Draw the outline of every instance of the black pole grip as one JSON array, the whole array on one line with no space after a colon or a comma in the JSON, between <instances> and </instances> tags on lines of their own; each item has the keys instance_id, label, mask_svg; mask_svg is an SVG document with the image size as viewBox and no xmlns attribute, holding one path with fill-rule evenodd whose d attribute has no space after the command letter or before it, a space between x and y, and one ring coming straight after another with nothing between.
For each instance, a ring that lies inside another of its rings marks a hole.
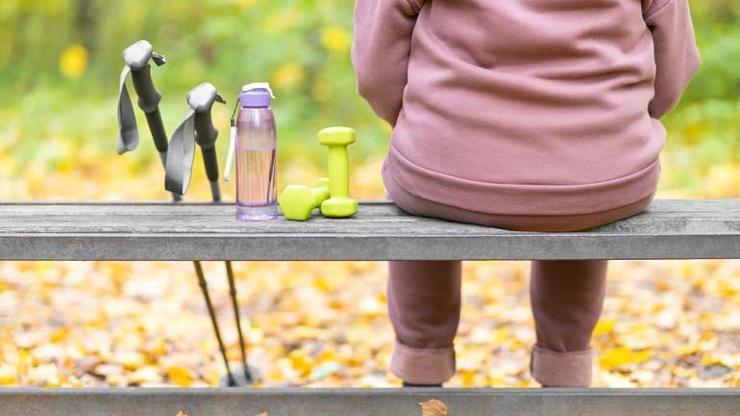
<instances>
[{"instance_id":1,"label":"black pole grip","mask_svg":"<svg viewBox=\"0 0 740 416\"><path fill-rule=\"evenodd\" d=\"M214 126L211 113L209 107L208 111L200 112L196 112L195 117L195 123L196 141L200 147L204 149L213 148L219 133L217 129Z\"/></svg>"},{"instance_id":2,"label":"black pole grip","mask_svg":"<svg viewBox=\"0 0 740 416\"><path fill-rule=\"evenodd\" d=\"M219 171L215 146L207 149L202 147L202 153L206 170L207 176L210 182L214 182L218 181L219 177Z\"/></svg>"},{"instance_id":3,"label":"black pole grip","mask_svg":"<svg viewBox=\"0 0 740 416\"><path fill-rule=\"evenodd\" d=\"M161 96L154 86L151 74L151 65L147 65L139 70L132 70L131 74L134 87L138 97L138 104L142 111L147 114L156 111L161 100Z\"/></svg>"},{"instance_id":4,"label":"black pole grip","mask_svg":"<svg viewBox=\"0 0 740 416\"><path fill-rule=\"evenodd\" d=\"M219 175L217 156L215 148L215 143L219 133L213 124L210 108L208 111L195 113L195 123L196 141L201 148L208 178L210 182L218 181Z\"/></svg>"},{"instance_id":5,"label":"black pole grip","mask_svg":"<svg viewBox=\"0 0 740 416\"><path fill-rule=\"evenodd\" d=\"M167 135L164 128L160 112L157 107L153 112L145 113L148 125L154 140L155 146L160 153L166 153L168 149L168 142Z\"/></svg>"}]
</instances>

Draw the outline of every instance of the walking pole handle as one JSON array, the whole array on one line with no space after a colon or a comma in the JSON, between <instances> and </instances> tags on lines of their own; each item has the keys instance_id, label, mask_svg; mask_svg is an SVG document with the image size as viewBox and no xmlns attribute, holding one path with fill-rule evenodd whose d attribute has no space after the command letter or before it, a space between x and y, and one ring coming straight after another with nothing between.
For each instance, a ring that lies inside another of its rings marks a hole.
<instances>
[{"instance_id":1,"label":"walking pole handle","mask_svg":"<svg viewBox=\"0 0 740 416\"><path fill-rule=\"evenodd\" d=\"M131 69L131 73L135 89L139 98L139 107L146 113L151 113L156 110L161 100L161 96L154 86L151 76L150 65L150 60L152 60L159 66L164 65L166 61L165 57L154 52L152 45L147 40L142 40L133 44L126 49L123 56L125 64Z\"/></svg>"},{"instance_id":2,"label":"walking pole handle","mask_svg":"<svg viewBox=\"0 0 740 416\"><path fill-rule=\"evenodd\" d=\"M164 65L166 61L165 57L154 52L152 45L147 40L141 40L128 47L124 52L124 62L130 68L133 85L138 97L138 105L145 114L151 129L156 148L162 155L166 152L168 148L166 135L158 108L162 98L160 94L155 87L152 78L150 61L154 61L158 66Z\"/></svg>"},{"instance_id":3,"label":"walking pole handle","mask_svg":"<svg viewBox=\"0 0 740 416\"><path fill-rule=\"evenodd\" d=\"M161 100L161 95L155 87L151 75L151 67L149 64L138 70L132 70L131 74L135 91L136 91L138 98L138 104L142 111L147 114L156 111Z\"/></svg>"},{"instance_id":4,"label":"walking pole handle","mask_svg":"<svg viewBox=\"0 0 740 416\"><path fill-rule=\"evenodd\" d=\"M203 152L206 171L209 181L217 181L219 177L217 159L215 149L215 142L218 136L218 132L213 125L211 112L205 113L196 113L195 120L196 140Z\"/></svg>"},{"instance_id":5,"label":"walking pole handle","mask_svg":"<svg viewBox=\"0 0 740 416\"><path fill-rule=\"evenodd\" d=\"M214 125L212 117L212 107L215 102L224 103L225 105L225 100L219 95L215 87L209 83L203 83L191 91L188 95L188 103L195 113L194 123L196 143L201 147L207 176L211 184L217 184L219 177L219 171L215 143L219 133ZM212 189L219 197L213 199L220 199L220 194L216 189Z\"/></svg>"}]
</instances>

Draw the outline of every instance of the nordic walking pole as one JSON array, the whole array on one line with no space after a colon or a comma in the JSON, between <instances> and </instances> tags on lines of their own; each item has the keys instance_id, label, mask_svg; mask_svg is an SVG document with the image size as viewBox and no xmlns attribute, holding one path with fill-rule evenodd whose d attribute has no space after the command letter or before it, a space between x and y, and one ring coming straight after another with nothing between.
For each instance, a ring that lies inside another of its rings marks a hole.
<instances>
[{"instance_id":1,"label":"nordic walking pole","mask_svg":"<svg viewBox=\"0 0 740 416\"><path fill-rule=\"evenodd\" d=\"M194 262L199 283L209 314L219 346L220 352L227 371L227 379L229 388L237 385L236 381L232 373L229 365L225 347L222 338L219 326L212 303L210 298L208 286L203 272L201 263L198 261Z\"/></svg>"},{"instance_id":2,"label":"nordic walking pole","mask_svg":"<svg viewBox=\"0 0 740 416\"><path fill-rule=\"evenodd\" d=\"M190 91L187 97L189 108L185 120L175 133L170 143L171 151L168 155L165 185L166 189L172 192L184 194L189 186L196 144L200 147L206 171L210 184L213 202L221 202L221 196L219 184L218 162L215 147L218 131L213 124L211 110L214 102L226 103L211 83L204 83ZM225 264L230 290L229 292L235 317L245 380L249 385L254 381L248 363L244 338L241 326L234 275L231 262L225 260ZM229 383L232 383L231 373L228 373ZM214 327L218 335L218 327Z\"/></svg>"},{"instance_id":3,"label":"nordic walking pole","mask_svg":"<svg viewBox=\"0 0 740 416\"><path fill-rule=\"evenodd\" d=\"M215 143L218 136L218 132L213 123L211 110L215 101L225 105L225 101L211 84L205 83L195 88L188 96L188 103L195 111L195 140L201 150L207 175L210 185L213 202L220 202L222 198L219 185L219 173L217 155L215 147ZM230 290L229 289L240 345L240 350L243 366L244 375L246 383L251 384L253 380L247 363L246 346L241 326L234 275L231 261L224 261Z\"/></svg>"},{"instance_id":4,"label":"nordic walking pole","mask_svg":"<svg viewBox=\"0 0 740 416\"><path fill-rule=\"evenodd\" d=\"M128 47L124 52L124 60L126 65L123 70L120 79L118 112L119 132L118 153L122 154L136 149L139 143L138 129L130 97L127 90L125 82L129 72L132 76L135 89L139 98L138 105L145 114L151 132L162 163L166 171L166 162L168 151L168 143L158 106L161 98L152 81L149 62L151 58L159 67L167 62L165 57L154 52L152 46L148 41L142 40ZM226 365L229 385L233 387L236 383L230 370L217 322L208 291L201 263L197 261L193 261L194 266L199 282L219 344L222 356ZM172 197L173 201L178 202L182 199L180 194L173 192Z\"/></svg>"},{"instance_id":5,"label":"nordic walking pole","mask_svg":"<svg viewBox=\"0 0 740 416\"><path fill-rule=\"evenodd\" d=\"M138 97L138 106L145 114L150 131L164 168L168 147L167 135L164 128L159 108L161 96L154 86L151 75L150 59L159 67L167 62L165 57L153 51L152 45L147 40L141 40L128 47L124 52L124 61L126 65L123 70L120 81L119 114L119 125L121 126L117 151L121 154L134 150L138 145L139 141L138 130L129 95L125 83L126 77L130 72L134 87ZM174 201L178 201L182 198L173 192L172 197Z\"/></svg>"}]
</instances>

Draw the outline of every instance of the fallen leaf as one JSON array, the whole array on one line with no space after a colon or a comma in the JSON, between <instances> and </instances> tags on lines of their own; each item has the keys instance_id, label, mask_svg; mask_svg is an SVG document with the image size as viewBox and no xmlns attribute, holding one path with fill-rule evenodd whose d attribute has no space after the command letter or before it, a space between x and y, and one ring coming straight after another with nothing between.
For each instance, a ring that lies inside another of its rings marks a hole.
<instances>
[{"instance_id":1,"label":"fallen leaf","mask_svg":"<svg viewBox=\"0 0 740 416\"><path fill-rule=\"evenodd\" d=\"M5 385L14 385L17 381L17 369L10 365L0 365L0 386Z\"/></svg>"},{"instance_id":2,"label":"fallen leaf","mask_svg":"<svg viewBox=\"0 0 740 416\"><path fill-rule=\"evenodd\" d=\"M448 411L447 406L440 400L433 399L428 401L419 403L422 410L422 416L448 416Z\"/></svg>"},{"instance_id":3,"label":"fallen leaf","mask_svg":"<svg viewBox=\"0 0 740 416\"><path fill-rule=\"evenodd\" d=\"M167 372L167 376L170 382L174 383L181 387L190 387L196 379L197 375L189 368L174 366L168 368Z\"/></svg>"},{"instance_id":4,"label":"fallen leaf","mask_svg":"<svg viewBox=\"0 0 740 416\"><path fill-rule=\"evenodd\" d=\"M609 350L602 354L599 359L599 363L602 368L606 370L610 370L632 364L638 364L646 361L651 358L653 351L649 349L641 351L634 351L627 348L622 347Z\"/></svg>"},{"instance_id":5,"label":"fallen leaf","mask_svg":"<svg viewBox=\"0 0 740 416\"><path fill-rule=\"evenodd\" d=\"M616 321L613 319L605 319L601 318L598 322L593 332L594 336L606 335L611 334L614 330L614 326Z\"/></svg>"}]
</instances>

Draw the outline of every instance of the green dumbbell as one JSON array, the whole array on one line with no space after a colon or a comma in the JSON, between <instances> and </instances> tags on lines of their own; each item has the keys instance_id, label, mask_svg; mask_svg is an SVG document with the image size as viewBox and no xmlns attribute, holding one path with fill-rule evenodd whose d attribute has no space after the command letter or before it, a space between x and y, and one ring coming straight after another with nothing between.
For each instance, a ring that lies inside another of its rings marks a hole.
<instances>
[{"instance_id":1,"label":"green dumbbell","mask_svg":"<svg viewBox=\"0 0 740 416\"><path fill-rule=\"evenodd\" d=\"M322 203L330 197L329 178L322 178L312 187L301 185L290 185L286 186L279 196L278 200L284 216L289 220L300 221L305 221L309 219L315 209L320 207Z\"/></svg>"},{"instance_id":2,"label":"green dumbbell","mask_svg":"<svg viewBox=\"0 0 740 416\"><path fill-rule=\"evenodd\" d=\"M319 132L319 143L329 148L328 163L328 167L330 182L330 189L331 197L321 204L321 212L324 216L334 218L344 218L353 216L358 212L359 206L357 200L353 199L349 197L349 165L347 147L355 142L356 138L355 130L345 127L330 127Z\"/></svg>"}]
</instances>

